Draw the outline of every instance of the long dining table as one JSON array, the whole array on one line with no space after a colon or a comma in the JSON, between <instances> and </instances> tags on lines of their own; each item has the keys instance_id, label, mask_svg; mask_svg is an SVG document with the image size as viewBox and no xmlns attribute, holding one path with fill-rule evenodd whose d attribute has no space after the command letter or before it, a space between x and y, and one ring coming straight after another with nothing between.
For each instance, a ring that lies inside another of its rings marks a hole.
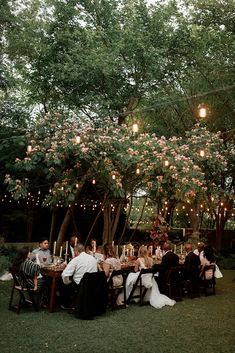
<instances>
[{"instance_id":1,"label":"long dining table","mask_svg":"<svg viewBox=\"0 0 235 353\"><path fill-rule=\"evenodd\" d=\"M64 269L64 266L52 265L47 265L49 266L41 267L41 273L42 275L51 279L51 286L50 297L49 301L48 310L50 313L54 312L56 304L56 299L57 285L58 281L61 277L61 275Z\"/></svg>"}]
</instances>

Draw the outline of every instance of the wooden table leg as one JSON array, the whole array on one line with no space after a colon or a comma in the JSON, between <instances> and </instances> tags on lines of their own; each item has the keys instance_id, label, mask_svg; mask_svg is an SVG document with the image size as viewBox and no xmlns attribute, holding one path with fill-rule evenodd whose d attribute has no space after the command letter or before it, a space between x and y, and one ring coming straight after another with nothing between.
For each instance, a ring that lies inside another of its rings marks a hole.
<instances>
[{"instance_id":1,"label":"wooden table leg","mask_svg":"<svg viewBox=\"0 0 235 353\"><path fill-rule=\"evenodd\" d=\"M56 277L53 277L52 280L51 286L51 290L50 299L49 308L48 308L50 313L54 312L56 301L56 295L57 285L57 281Z\"/></svg>"}]
</instances>

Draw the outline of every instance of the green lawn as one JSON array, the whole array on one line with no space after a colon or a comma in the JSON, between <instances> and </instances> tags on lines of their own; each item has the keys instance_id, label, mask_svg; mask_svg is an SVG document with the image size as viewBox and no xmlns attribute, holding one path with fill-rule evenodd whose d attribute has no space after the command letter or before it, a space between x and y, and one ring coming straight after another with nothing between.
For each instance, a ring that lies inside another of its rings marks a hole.
<instances>
[{"instance_id":1,"label":"green lawn","mask_svg":"<svg viewBox=\"0 0 235 353\"><path fill-rule=\"evenodd\" d=\"M37 313L33 312L30 308L22 309L20 315L7 310L10 292L11 283L0 282L0 353L7 353L22 352L27 353L52 353L73 352L94 353L98 352L107 353L190 353L235 353L235 280L235 271L223 270L224 277L216 282L217 295L192 299L186 299L172 307L165 307L159 310L148 306L141 307L132 303L127 309L113 312L109 311L105 315L90 321L81 321L61 310L51 314L44 310Z\"/></svg>"}]
</instances>

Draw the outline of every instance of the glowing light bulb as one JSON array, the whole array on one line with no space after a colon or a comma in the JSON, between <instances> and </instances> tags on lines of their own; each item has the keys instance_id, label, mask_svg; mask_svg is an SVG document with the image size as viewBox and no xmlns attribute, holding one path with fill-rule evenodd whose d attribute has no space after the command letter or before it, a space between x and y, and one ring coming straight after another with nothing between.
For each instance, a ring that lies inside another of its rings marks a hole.
<instances>
[{"instance_id":1,"label":"glowing light bulb","mask_svg":"<svg viewBox=\"0 0 235 353\"><path fill-rule=\"evenodd\" d=\"M81 142L81 138L80 135L77 135L75 139L77 144L79 144Z\"/></svg>"}]
</instances>

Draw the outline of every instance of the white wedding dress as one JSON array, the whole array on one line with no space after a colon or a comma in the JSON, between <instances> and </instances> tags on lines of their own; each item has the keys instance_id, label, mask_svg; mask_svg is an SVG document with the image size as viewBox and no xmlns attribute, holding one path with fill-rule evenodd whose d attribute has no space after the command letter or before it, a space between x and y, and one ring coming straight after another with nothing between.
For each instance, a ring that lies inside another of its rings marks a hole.
<instances>
[{"instance_id":1,"label":"white wedding dress","mask_svg":"<svg viewBox=\"0 0 235 353\"><path fill-rule=\"evenodd\" d=\"M144 301L149 301L151 306L155 308L159 309L166 305L173 306L176 302L177 301L171 299L165 295L160 293L157 282L154 278L151 273L142 275L142 283L144 287L148 289L146 294L144 298ZM126 297L128 298L130 294L134 284L136 281L139 274L139 272L134 272L136 273L131 272L128 276L126 282ZM140 259L139 258L140 268L140 269L145 268L146 268L142 260ZM123 293L120 293L120 301L123 297ZM139 288L137 288L136 291L139 291ZM139 293L137 292L136 292L137 295ZM135 295L135 291L134 294Z\"/></svg>"}]
</instances>

